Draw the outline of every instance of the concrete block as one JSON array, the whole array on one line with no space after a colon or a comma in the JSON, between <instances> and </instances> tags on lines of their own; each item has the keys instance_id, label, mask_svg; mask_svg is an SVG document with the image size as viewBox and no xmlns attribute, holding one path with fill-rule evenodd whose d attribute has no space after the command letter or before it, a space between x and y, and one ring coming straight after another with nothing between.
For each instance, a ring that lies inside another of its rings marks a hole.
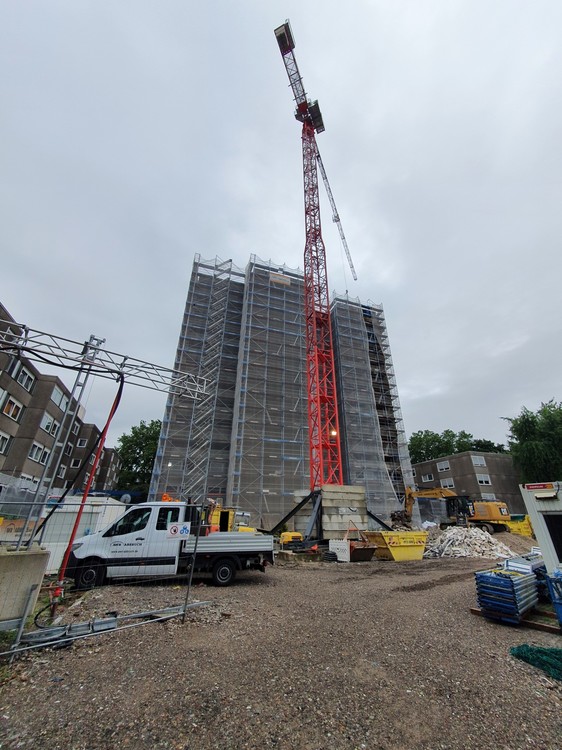
<instances>
[{"instance_id":1,"label":"concrete block","mask_svg":"<svg viewBox=\"0 0 562 750\"><path fill-rule=\"evenodd\" d=\"M0 622L21 618L24 614L30 591L33 585L37 584L32 603L33 608L39 595L39 588L43 580L49 557L49 551L33 545L30 549L16 551L10 548L0 547Z\"/></svg>"}]
</instances>

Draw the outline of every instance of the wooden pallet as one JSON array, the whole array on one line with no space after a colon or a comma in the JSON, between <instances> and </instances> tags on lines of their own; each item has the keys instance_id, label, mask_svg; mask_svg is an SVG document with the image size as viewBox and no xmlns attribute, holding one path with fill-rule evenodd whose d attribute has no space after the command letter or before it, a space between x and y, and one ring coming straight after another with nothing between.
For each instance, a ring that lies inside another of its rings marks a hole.
<instances>
[{"instance_id":1,"label":"wooden pallet","mask_svg":"<svg viewBox=\"0 0 562 750\"><path fill-rule=\"evenodd\" d=\"M562 627L558 622L557 617L551 605L540 604L526 613L520 623L521 626L562 635ZM477 607L471 607L470 610L473 614L484 616L482 610ZM499 625L503 623L498 621Z\"/></svg>"}]
</instances>

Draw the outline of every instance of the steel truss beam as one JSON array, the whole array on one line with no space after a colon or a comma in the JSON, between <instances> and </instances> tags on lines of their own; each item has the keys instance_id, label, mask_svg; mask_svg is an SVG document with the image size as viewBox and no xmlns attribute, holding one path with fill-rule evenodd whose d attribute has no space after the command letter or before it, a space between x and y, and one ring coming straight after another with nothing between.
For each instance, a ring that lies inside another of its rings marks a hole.
<instances>
[{"instance_id":1,"label":"steel truss beam","mask_svg":"<svg viewBox=\"0 0 562 750\"><path fill-rule=\"evenodd\" d=\"M94 341L79 342L57 336L9 321L0 321L0 347L5 353L16 355L22 353L27 359L47 364L80 370L87 367L91 374L104 378L115 380L122 375L127 383L196 400L206 393L207 384L205 379L128 356L105 350L101 346L105 341L92 337Z\"/></svg>"}]
</instances>

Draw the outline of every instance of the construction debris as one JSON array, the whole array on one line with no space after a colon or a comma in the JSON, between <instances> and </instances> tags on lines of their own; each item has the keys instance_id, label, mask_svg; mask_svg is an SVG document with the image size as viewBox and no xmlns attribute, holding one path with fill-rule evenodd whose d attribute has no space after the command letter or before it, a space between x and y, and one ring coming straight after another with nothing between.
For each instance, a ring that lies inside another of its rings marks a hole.
<instances>
[{"instance_id":1,"label":"construction debris","mask_svg":"<svg viewBox=\"0 0 562 750\"><path fill-rule=\"evenodd\" d=\"M514 557L513 552L504 544L496 540L489 534L477 528L465 528L457 527L450 527L443 532L431 531L427 543L424 558L453 557L483 557L493 559Z\"/></svg>"}]
</instances>

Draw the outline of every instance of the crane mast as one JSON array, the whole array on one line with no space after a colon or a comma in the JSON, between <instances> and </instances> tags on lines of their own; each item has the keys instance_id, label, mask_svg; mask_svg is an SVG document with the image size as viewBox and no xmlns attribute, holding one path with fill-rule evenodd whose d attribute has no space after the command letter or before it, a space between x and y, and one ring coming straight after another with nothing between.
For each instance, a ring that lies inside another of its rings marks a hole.
<instances>
[{"instance_id":1,"label":"crane mast","mask_svg":"<svg viewBox=\"0 0 562 750\"><path fill-rule=\"evenodd\" d=\"M310 102L306 94L293 51L295 45L289 23L274 29L296 103L295 117L302 123L302 142L305 224L304 273L304 296L306 339L306 360L308 395L308 413L311 489L319 488L324 484L343 485L343 476L331 324L327 275L326 255L321 230L317 162L318 150L314 134L324 132L323 120L317 101Z\"/></svg>"}]
</instances>

